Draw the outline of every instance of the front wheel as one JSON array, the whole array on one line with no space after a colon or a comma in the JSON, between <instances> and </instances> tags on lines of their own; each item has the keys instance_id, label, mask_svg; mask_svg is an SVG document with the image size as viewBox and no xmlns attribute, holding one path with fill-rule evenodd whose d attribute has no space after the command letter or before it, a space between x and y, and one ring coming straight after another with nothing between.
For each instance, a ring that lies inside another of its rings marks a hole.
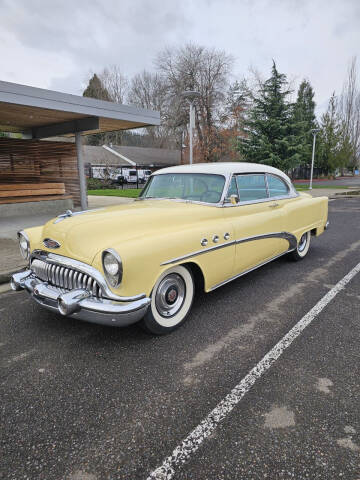
<instances>
[{"instance_id":1,"label":"front wheel","mask_svg":"<svg viewBox=\"0 0 360 480\"><path fill-rule=\"evenodd\" d=\"M307 254L310 247L311 233L310 231L305 233L301 236L296 249L292 253L291 251L291 256L293 260L298 261L304 258Z\"/></svg>"},{"instance_id":2,"label":"front wheel","mask_svg":"<svg viewBox=\"0 0 360 480\"><path fill-rule=\"evenodd\" d=\"M191 308L195 292L194 281L191 271L187 268L183 266L175 266L162 274L157 281L153 289L151 296L151 303L148 311L142 321L142 326L147 332L158 335L169 333L179 327L185 320Z\"/></svg>"}]
</instances>

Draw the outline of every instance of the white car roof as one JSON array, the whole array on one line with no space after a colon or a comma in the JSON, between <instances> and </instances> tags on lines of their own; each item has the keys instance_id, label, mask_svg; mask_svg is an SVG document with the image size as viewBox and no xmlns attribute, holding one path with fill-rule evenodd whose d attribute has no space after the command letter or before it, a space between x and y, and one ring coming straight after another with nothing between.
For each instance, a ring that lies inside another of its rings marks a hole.
<instances>
[{"instance_id":1,"label":"white car roof","mask_svg":"<svg viewBox=\"0 0 360 480\"><path fill-rule=\"evenodd\" d=\"M287 175L280 170L270 166L261 164L242 162L217 162L213 163L198 163L190 165L183 165L165 168L155 171L153 175L172 173L192 173L221 174L226 176L237 173L239 174L244 173L272 173L281 177L291 184L291 181Z\"/></svg>"}]
</instances>

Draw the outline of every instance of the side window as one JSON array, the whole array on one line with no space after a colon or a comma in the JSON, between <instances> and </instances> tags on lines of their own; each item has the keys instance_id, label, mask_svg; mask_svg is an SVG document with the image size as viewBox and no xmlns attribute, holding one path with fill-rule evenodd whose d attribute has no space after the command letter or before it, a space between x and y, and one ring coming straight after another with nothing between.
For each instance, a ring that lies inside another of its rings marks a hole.
<instances>
[{"instance_id":1,"label":"side window","mask_svg":"<svg viewBox=\"0 0 360 480\"><path fill-rule=\"evenodd\" d=\"M244 202L264 199L268 198L266 186L265 181L265 176L262 174L249 174L244 175L237 175L237 184L240 196L240 202Z\"/></svg>"},{"instance_id":2,"label":"side window","mask_svg":"<svg viewBox=\"0 0 360 480\"><path fill-rule=\"evenodd\" d=\"M268 174L267 176L269 191L270 197L276 197L281 196L288 195L288 188L284 181L278 177Z\"/></svg>"},{"instance_id":3,"label":"side window","mask_svg":"<svg viewBox=\"0 0 360 480\"><path fill-rule=\"evenodd\" d=\"M230 183L227 195L227 198L230 198L231 195L238 195L237 185L236 184L236 180L234 176L233 176Z\"/></svg>"}]
</instances>

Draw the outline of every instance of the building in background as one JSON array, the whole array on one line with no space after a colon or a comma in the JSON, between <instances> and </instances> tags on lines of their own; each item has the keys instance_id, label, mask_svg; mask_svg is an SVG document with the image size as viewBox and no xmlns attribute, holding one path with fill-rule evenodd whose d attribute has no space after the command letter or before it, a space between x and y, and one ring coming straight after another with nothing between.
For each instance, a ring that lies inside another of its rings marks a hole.
<instances>
[{"instance_id":1,"label":"building in background","mask_svg":"<svg viewBox=\"0 0 360 480\"><path fill-rule=\"evenodd\" d=\"M160 125L160 114L157 112L110 102L0 81L0 132L11 132L20 134L21 138L11 138L7 136L0 138L0 208L1 216L17 213L25 214L37 210L47 214L52 207L55 211L71 206L87 208L87 197L84 167L84 155L82 141L84 135L95 133L146 127ZM75 137L75 143L64 141L41 141L49 137Z\"/></svg>"},{"instance_id":2,"label":"building in background","mask_svg":"<svg viewBox=\"0 0 360 480\"><path fill-rule=\"evenodd\" d=\"M117 180L119 176L124 178L124 183L144 183L152 172L161 168L180 165L181 161L181 154L180 150L174 150L155 148L119 146L113 145L96 146L84 145L84 155L86 170L86 175L92 178L97 178L105 180Z\"/></svg>"}]
</instances>

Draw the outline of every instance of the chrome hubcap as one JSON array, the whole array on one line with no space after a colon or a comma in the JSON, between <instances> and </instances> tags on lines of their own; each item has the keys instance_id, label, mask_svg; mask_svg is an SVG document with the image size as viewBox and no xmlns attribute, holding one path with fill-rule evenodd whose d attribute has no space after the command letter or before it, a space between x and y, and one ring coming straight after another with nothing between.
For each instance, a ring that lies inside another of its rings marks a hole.
<instances>
[{"instance_id":1,"label":"chrome hubcap","mask_svg":"<svg viewBox=\"0 0 360 480\"><path fill-rule=\"evenodd\" d=\"M155 294L155 302L156 308L160 315L168 318L176 315L183 305L186 291L185 283L182 277L175 273L167 275L160 283Z\"/></svg>"},{"instance_id":2,"label":"chrome hubcap","mask_svg":"<svg viewBox=\"0 0 360 480\"><path fill-rule=\"evenodd\" d=\"M298 247L298 251L301 252L305 249L307 242L307 233L304 233L300 239L300 241Z\"/></svg>"}]
</instances>

